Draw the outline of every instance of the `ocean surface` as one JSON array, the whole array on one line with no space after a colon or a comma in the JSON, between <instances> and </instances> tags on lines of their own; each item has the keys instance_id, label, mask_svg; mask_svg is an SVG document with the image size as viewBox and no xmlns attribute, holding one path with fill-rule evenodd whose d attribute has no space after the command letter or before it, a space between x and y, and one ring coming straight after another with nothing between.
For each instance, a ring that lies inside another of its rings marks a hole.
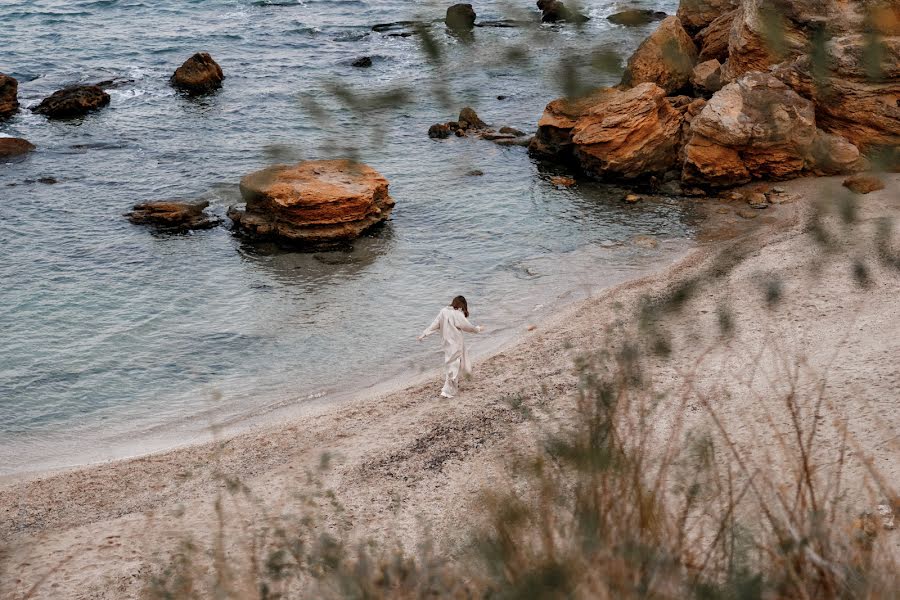
<instances>
[{"instance_id":1,"label":"ocean surface","mask_svg":"<svg viewBox=\"0 0 900 600\"><path fill-rule=\"evenodd\" d=\"M448 4L390 0L251 1L243 0L22 0L4 2L0 14L0 71L19 79L22 112L0 125L0 135L29 138L39 149L23 160L0 165L0 475L101 460L203 438L211 424L278 417L309 402L339 401L343 394L440 366L437 341L417 345L414 338L455 294L468 296L473 321L488 326L488 335L471 340L476 354L518 334L565 304L665 263L690 245L695 223L688 207L673 201L623 205L621 189L595 181L560 190L548 180L555 172L529 159L523 147L505 148L477 139L429 140L428 125L454 119L460 108L471 104L488 123L533 131L545 104L563 93L573 72L586 84L615 84L627 56L656 25L629 28L612 25L604 17L626 7L646 7L674 13L677 1L580 2L592 19L583 27L535 25L541 15L531 2L475 2L479 21L513 19L517 27L478 27L469 41L450 36L440 21ZM397 207L387 225L339 251L300 253L244 243L225 226L178 236L132 225L122 216L135 202L168 198L207 199L216 215L239 202L238 181L244 175L273 162L354 155L386 175ZM113 80L110 106L83 119L50 122L26 109L64 85ZM196 51L209 51L227 75L221 92L195 100L175 93L166 82L175 68ZM437 54L423 52L421 40L402 27L376 33L371 26L403 20L427 21ZM632 242L636 235L654 236L661 244L653 249ZM373 57L371 69L354 68L349 64L361 55Z\"/></svg>"}]
</instances>

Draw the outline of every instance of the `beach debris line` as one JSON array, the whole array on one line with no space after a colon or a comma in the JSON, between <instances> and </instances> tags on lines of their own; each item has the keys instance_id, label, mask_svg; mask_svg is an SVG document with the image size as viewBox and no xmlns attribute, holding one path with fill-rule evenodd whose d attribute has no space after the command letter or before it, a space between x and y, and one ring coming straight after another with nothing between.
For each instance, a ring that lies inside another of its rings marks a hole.
<instances>
[{"instance_id":1,"label":"beach debris line","mask_svg":"<svg viewBox=\"0 0 900 600\"><path fill-rule=\"evenodd\" d=\"M210 228L218 225L222 220L206 213L205 209L209 206L209 201L194 201L164 200L139 203L134 206L132 211L124 215L134 224L145 224L155 226L160 230L171 231L185 231Z\"/></svg>"},{"instance_id":2,"label":"beach debris line","mask_svg":"<svg viewBox=\"0 0 900 600\"><path fill-rule=\"evenodd\" d=\"M104 107L110 103L110 96L101 87L94 85L76 85L59 90L42 100L38 106L31 109L34 113L44 115L51 119L63 119L83 116Z\"/></svg>"},{"instance_id":3,"label":"beach debris line","mask_svg":"<svg viewBox=\"0 0 900 600\"><path fill-rule=\"evenodd\" d=\"M294 165L278 164L246 175L240 182L240 190L246 207L232 206L228 212L237 233L252 238L273 240L297 246L318 246L350 241L388 218L394 206L394 201L389 194L387 179L371 167L347 159L303 161Z\"/></svg>"},{"instance_id":4,"label":"beach debris line","mask_svg":"<svg viewBox=\"0 0 900 600\"><path fill-rule=\"evenodd\" d=\"M0 120L6 119L16 114L19 109L19 104L17 95L18 91L18 81L14 78L0 72Z\"/></svg>"},{"instance_id":5,"label":"beach debris line","mask_svg":"<svg viewBox=\"0 0 900 600\"><path fill-rule=\"evenodd\" d=\"M171 84L176 88L191 95L207 94L220 88L225 77L220 65L206 52L198 52L189 58L175 71L170 80Z\"/></svg>"}]
</instances>

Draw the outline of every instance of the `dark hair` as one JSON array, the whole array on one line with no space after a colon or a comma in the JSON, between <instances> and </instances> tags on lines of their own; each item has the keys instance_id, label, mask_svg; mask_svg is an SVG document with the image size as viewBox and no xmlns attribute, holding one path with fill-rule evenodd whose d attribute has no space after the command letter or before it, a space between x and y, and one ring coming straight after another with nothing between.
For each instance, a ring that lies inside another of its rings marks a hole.
<instances>
[{"instance_id":1,"label":"dark hair","mask_svg":"<svg viewBox=\"0 0 900 600\"><path fill-rule=\"evenodd\" d=\"M461 310L464 314L467 319L469 315L466 298L462 296L456 296L452 301L450 305L452 308Z\"/></svg>"}]
</instances>

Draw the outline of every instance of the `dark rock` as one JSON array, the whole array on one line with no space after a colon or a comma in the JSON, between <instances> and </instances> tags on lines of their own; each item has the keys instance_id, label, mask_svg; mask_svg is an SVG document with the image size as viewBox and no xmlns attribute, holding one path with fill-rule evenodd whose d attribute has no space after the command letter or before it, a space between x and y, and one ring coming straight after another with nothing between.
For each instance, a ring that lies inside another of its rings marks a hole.
<instances>
[{"instance_id":1,"label":"dark rock","mask_svg":"<svg viewBox=\"0 0 900 600\"><path fill-rule=\"evenodd\" d=\"M462 129L459 128L453 131L456 137L464 137L465 135L465 131Z\"/></svg>"},{"instance_id":2,"label":"dark rock","mask_svg":"<svg viewBox=\"0 0 900 600\"><path fill-rule=\"evenodd\" d=\"M365 56L355 59L351 64L351 66L359 68L370 68L373 64L371 57Z\"/></svg>"},{"instance_id":3,"label":"dark rock","mask_svg":"<svg viewBox=\"0 0 900 600\"><path fill-rule=\"evenodd\" d=\"M483 176L484 172L482 170L476 169L472 169L474 170L470 170L467 174L469 176Z\"/></svg>"},{"instance_id":4,"label":"dark rock","mask_svg":"<svg viewBox=\"0 0 900 600\"><path fill-rule=\"evenodd\" d=\"M508 99L508 96L504 95L498 95L496 98L501 101L504 100Z\"/></svg>"},{"instance_id":5,"label":"dark rock","mask_svg":"<svg viewBox=\"0 0 900 600\"><path fill-rule=\"evenodd\" d=\"M542 12L542 22L549 23L555 23L561 21L580 23L587 21L589 17L573 11L568 8L559 0L537 0L537 6Z\"/></svg>"},{"instance_id":6,"label":"dark rock","mask_svg":"<svg viewBox=\"0 0 900 600\"><path fill-rule=\"evenodd\" d=\"M526 135L525 132L509 126L504 126L499 129L499 133L512 135L517 137Z\"/></svg>"},{"instance_id":7,"label":"dark rock","mask_svg":"<svg viewBox=\"0 0 900 600\"><path fill-rule=\"evenodd\" d=\"M512 140L519 136L504 133L500 133L492 131L485 131L480 134L480 138L490 141Z\"/></svg>"},{"instance_id":8,"label":"dark rock","mask_svg":"<svg viewBox=\"0 0 900 600\"><path fill-rule=\"evenodd\" d=\"M173 86L190 94L203 94L212 92L220 88L225 77L221 68L207 52L201 52L195 54L185 61L175 72L170 81Z\"/></svg>"},{"instance_id":9,"label":"dark rock","mask_svg":"<svg viewBox=\"0 0 900 600\"><path fill-rule=\"evenodd\" d=\"M457 31L469 31L474 27L476 19L476 14L471 4L464 4L455 4L449 7L446 12L445 23L448 28Z\"/></svg>"},{"instance_id":10,"label":"dark rock","mask_svg":"<svg viewBox=\"0 0 900 600\"><path fill-rule=\"evenodd\" d=\"M408 29L420 24L416 21L398 21L394 22L381 24L377 24L372 27L372 31L383 33Z\"/></svg>"},{"instance_id":11,"label":"dark rock","mask_svg":"<svg viewBox=\"0 0 900 600\"><path fill-rule=\"evenodd\" d=\"M35 113L45 115L49 118L69 118L81 116L108 105L110 101L110 96L98 86L88 85L86 86L73 86L58 91L46 98L36 107L32 109Z\"/></svg>"},{"instance_id":12,"label":"dark rock","mask_svg":"<svg viewBox=\"0 0 900 600\"><path fill-rule=\"evenodd\" d=\"M489 20L476 23L475 27L486 28L513 28L529 24L525 22L507 19L502 19L500 20Z\"/></svg>"},{"instance_id":13,"label":"dark rock","mask_svg":"<svg viewBox=\"0 0 900 600\"><path fill-rule=\"evenodd\" d=\"M555 186L562 188L566 188L574 186L577 182L574 178L565 176L554 176L550 178L550 182Z\"/></svg>"},{"instance_id":14,"label":"dark rock","mask_svg":"<svg viewBox=\"0 0 900 600\"><path fill-rule=\"evenodd\" d=\"M53 177L41 177L37 179L38 184L39 183L46 184L50 185L58 183L57 179Z\"/></svg>"},{"instance_id":15,"label":"dark rock","mask_svg":"<svg viewBox=\"0 0 900 600\"><path fill-rule=\"evenodd\" d=\"M460 112L459 117L460 127L464 129L472 128L477 129L482 129L487 127L487 124L482 121L472 107L465 107ZM461 126L464 121L468 125L465 127Z\"/></svg>"},{"instance_id":16,"label":"dark rock","mask_svg":"<svg viewBox=\"0 0 900 600\"><path fill-rule=\"evenodd\" d=\"M26 140L21 138L0 137L0 159L10 158L26 154L35 149L35 146Z\"/></svg>"},{"instance_id":17,"label":"dark rock","mask_svg":"<svg viewBox=\"0 0 900 600\"><path fill-rule=\"evenodd\" d=\"M615 13L607 17L609 21L615 24L627 26L638 26L648 24L654 21L659 21L664 19L668 16L665 12L646 9L630 9Z\"/></svg>"},{"instance_id":18,"label":"dark rock","mask_svg":"<svg viewBox=\"0 0 900 600\"><path fill-rule=\"evenodd\" d=\"M18 83L16 79L0 72L0 120L10 117L19 111L19 103L17 97L17 93Z\"/></svg>"},{"instance_id":19,"label":"dark rock","mask_svg":"<svg viewBox=\"0 0 900 600\"><path fill-rule=\"evenodd\" d=\"M207 215L203 210L209 206L209 201L186 202L182 201L153 201L134 205L132 211L125 215L132 223L152 225L164 230L173 231L182 231L211 228L220 223L219 219Z\"/></svg>"},{"instance_id":20,"label":"dark rock","mask_svg":"<svg viewBox=\"0 0 900 600\"><path fill-rule=\"evenodd\" d=\"M428 137L432 139L445 139L449 137L451 132L451 128L445 124L435 124L429 127L428 133Z\"/></svg>"}]
</instances>

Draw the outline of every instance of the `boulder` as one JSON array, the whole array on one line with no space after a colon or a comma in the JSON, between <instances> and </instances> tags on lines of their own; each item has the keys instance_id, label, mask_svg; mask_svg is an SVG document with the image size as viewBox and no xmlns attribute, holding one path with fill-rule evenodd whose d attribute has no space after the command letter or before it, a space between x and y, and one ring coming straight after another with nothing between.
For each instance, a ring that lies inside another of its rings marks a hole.
<instances>
[{"instance_id":1,"label":"boulder","mask_svg":"<svg viewBox=\"0 0 900 600\"><path fill-rule=\"evenodd\" d=\"M21 138L4 137L0 137L0 159L6 159L26 154L35 149L35 146L26 140Z\"/></svg>"},{"instance_id":2,"label":"boulder","mask_svg":"<svg viewBox=\"0 0 900 600\"><path fill-rule=\"evenodd\" d=\"M16 79L0 72L0 120L10 117L18 112L19 106L17 95L18 83Z\"/></svg>"},{"instance_id":3,"label":"boulder","mask_svg":"<svg viewBox=\"0 0 900 600\"><path fill-rule=\"evenodd\" d=\"M446 124L435 124L430 126L428 132L428 137L432 139L445 139L449 137L451 132L450 126Z\"/></svg>"},{"instance_id":4,"label":"boulder","mask_svg":"<svg viewBox=\"0 0 900 600\"><path fill-rule=\"evenodd\" d=\"M670 94L687 86L690 80L692 70L697 61L697 50L692 40L676 17L668 17L662 21L656 31L644 40L628 61L622 80L622 85L630 87L647 82L653 83L661 87Z\"/></svg>"},{"instance_id":5,"label":"boulder","mask_svg":"<svg viewBox=\"0 0 900 600\"><path fill-rule=\"evenodd\" d=\"M694 33L710 25L715 19L737 7L741 0L681 0L677 11L677 15L682 24L687 31Z\"/></svg>"},{"instance_id":6,"label":"boulder","mask_svg":"<svg viewBox=\"0 0 900 600\"><path fill-rule=\"evenodd\" d=\"M728 59L728 48L731 28L738 9L736 9L725 13L715 19L708 25L699 31L693 38L699 50L698 60L702 62L715 59L723 63Z\"/></svg>"},{"instance_id":7,"label":"boulder","mask_svg":"<svg viewBox=\"0 0 900 600\"><path fill-rule=\"evenodd\" d=\"M718 60L713 59L698 64L692 71L691 79L691 83L696 91L703 95L710 95L722 88L721 73L721 65Z\"/></svg>"},{"instance_id":8,"label":"boulder","mask_svg":"<svg viewBox=\"0 0 900 600\"><path fill-rule=\"evenodd\" d=\"M172 200L170 201L154 201L136 204L131 212L124 214L132 223L153 225L163 230L176 231L184 231L210 228L219 224L220 220L203 212L209 205L209 201L201 201L191 202Z\"/></svg>"},{"instance_id":9,"label":"boulder","mask_svg":"<svg viewBox=\"0 0 900 600\"><path fill-rule=\"evenodd\" d=\"M460 124L460 128L465 129L471 128L476 129L483 129L487 127L487 124L482 121L472 107L465 107L460 111L458 120ZM465 127L461 124L466 124Z\"/></svg>"},{"instance_id":10,"label":"boulder","mask_svg":"<svg viewBox=\"0 0 900 600\"><path fill-rule=\"evenodd\" d=\"M630 89L604 88L596 91L591 96L575 101L556 99L548 105L538 125L538 132L528 149L535 156L563 161L576 161L588 173L625 179L633 179L656 173L662 173L678 165L678 151L681 141L681 128L684 118L680 111L667 102L665 90L652 83L644 83Z\"/></svg>"},{"instance_id":11,"label":"boulder","mask_svg":"<svg viewBox=\"0 0 900 600\"><path fill-rule=\"evenodd\" d=\"M843 186L858 194L867 194L874 191L884 189L885 185L876 175L860 173L852 176L843 181Z\"/></svg>"},{"instance_id":12,"label":"boulder","mask_svg":"<svg viewBox=\"0 0 900 600\"><path fill-rule=\"evenodd\" d=\"M715 185L734 185L757 179L784 179L798 176L805 171L819 171L834 172L841 169L851 170L857 167L858 151L854 154L846 140L826 138L817 130L813 105L770 74L753 72L715 93L699 114L690 123L688 139L684 149L683 181Z\"/></svg>"},{"instance_id":13,"label":"boulder","mask_svg":"<svg viewBox=\"0 0 900 600\"><path fill-rule=\"evenodd\" d=\"M351 64L351 66L359 68L370 68L373 64L371 57L365 56L355 59Z\"/></svg>"},{"instance_id":14,"label":"boulder","mask_svg":"<svg viewBox=\"0 0 900 600\"><path fill-rule=\"evenodd\" d=\"M395 203L388 193L388 180L369 166L346 160L302 161L295 165L275 165L247 175L240 181L240 191L246 203L246 209L231 208L228 213L238 231L254 238L272 239L299 245L317 245L349 241L387 219Z\"/></svg>"},{"instance_id":15,"label":"boulder","mask_svg":"<svg viewBox=\"0 0 900 600\"><path fill-rule=\"evenodd\" d=\"M445 23L448 28L455 31L469 31L474 27L476 19L476 14L471 4L454 4L448 8L446 12Z\"/></svg>"},{"instance_id":16,"label":"boulder","mask_svg":"<svg viewBox=\"0 0 900 600\"><path fill-rule=\"evenodd\" d=\"M537 0L536 4L542 12L542 22L551 23L562 21L577 23L582 23L588 21L589 17L571 10L567 7L559 0Z\"/></svg>"},{"instance_id":17,"label":"boulder","mask_svg":"<svg viewBox=\"0 0 900 600\"><path fill-rule=\"evenodd\" d=\"M36 113L45 115L49 118L69 118L82 116L92 111L97 110L109 104L111 98L101 87L90 85L69 87L55 92L50 96L43 99L39 105L31 110Z\"/></svg>"},{"instance_id":18,"label":"boulder","mask_svg":"<svg viewBox=\"0 0 900 600\"><path fill-rule=\"evenodd\" d=\"M646 9L630 9L621 11L608 16L607 19L611 22L615 24L627 26L639 26L648 24L655 21L659 21L664 19L668 16L665 12Z\"/></svg>"},{"instance_id":19,"label":"boulder","mask_svg":"<svg viewBox=\"0 0 900 600\"><path fill-rule=\"evenodd\" d=\"M187 59L174 73L170 81L174 87L189 94L205 94L216 90L221 87L224 77L222 69L212 58L209 53L199 52Z\"/></svg>"}]
</instances>

